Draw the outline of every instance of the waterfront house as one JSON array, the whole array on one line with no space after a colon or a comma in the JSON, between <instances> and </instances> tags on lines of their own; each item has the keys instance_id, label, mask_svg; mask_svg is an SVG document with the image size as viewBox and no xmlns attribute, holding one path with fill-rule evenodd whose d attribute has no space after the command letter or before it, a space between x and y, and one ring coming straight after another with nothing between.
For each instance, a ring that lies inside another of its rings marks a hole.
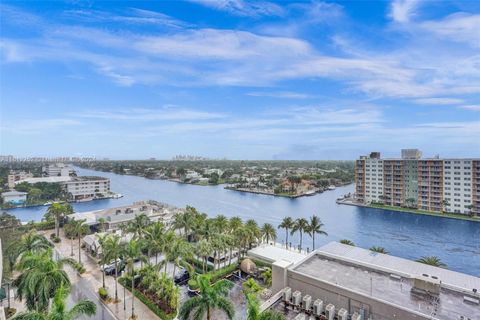
<instances>
[{"instance_id":1,"label":"waterfront house","mask_svg":"<svg viewBox=\"0 0 480 320\"><path fill-rule=\"evenodd\" d=\"M27 192L12 191L8 191L1 194L4 203L8 203L12 205L22 205L26 202L27 198Z\"/></svg>"}]
</instances>

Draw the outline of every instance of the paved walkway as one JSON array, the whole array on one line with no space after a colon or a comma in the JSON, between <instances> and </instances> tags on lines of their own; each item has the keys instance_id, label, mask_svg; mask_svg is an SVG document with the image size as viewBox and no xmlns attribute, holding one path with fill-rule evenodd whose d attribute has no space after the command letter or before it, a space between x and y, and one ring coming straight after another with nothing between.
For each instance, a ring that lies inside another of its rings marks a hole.
<instances>
[{"instance_id":1,"label":"paved walkway","mask_svg":"<svg viewBox=\"0 0 480 320\"><path fill-rule=\"evenodd\" d=\"M95 297L94 303L100 303L108 308L108 313L109 311L116 320L126 320L130 318L132 305L132 297L134 302L135 312L137 319L146 320L151 320L160 319L151 310L135 297L119 283L118 284L118 296L120 301L116 303L111 303L105 304L101 303L98 294L98 290L102 285L102 273L96 260L86 253L85 250L81 249L81 259L83 264L87 271L80 276L69 267L66 268L69 274L72 283L80 283L76 287L91 299L92 293ZM74 255L71 256L71 246L72 242L64 237L63 230L60 230L62 242L55 244L55 248L60 255L64 257L72 257L78 262L78 240L73 242L73 249ZM113 276L106 276L105 279L107 289L111 297L115 297L115 281ZM98 319L111 319L101 309L97 311L102 312L102 317ZM51 231L43 232L47 238ZM124 297L124 290L125 292L125 300Z\"/></svg>"}]
</instances>

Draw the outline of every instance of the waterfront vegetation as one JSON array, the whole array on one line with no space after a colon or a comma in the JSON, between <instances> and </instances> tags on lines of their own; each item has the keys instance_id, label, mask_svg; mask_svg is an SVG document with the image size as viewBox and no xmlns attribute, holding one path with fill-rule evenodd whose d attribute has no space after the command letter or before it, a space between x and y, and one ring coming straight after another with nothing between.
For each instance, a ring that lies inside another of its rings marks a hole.
<instances>
[{"instance_id":1,"label":"waterfront vegetation","mask_svg":"<svg viewBox=\"0 0 480 320\"><path fill-rule=\"evenodd\" d=\"M303 234L306 233L312 238L313 250L315 250L315 238L317 234L322 235L328 235L326 231L323 230L324 225L319 218L315 215L310 217L310 221L304 218L301 218L294 220L290 217L285 217L282 221L278 228L285 229L285 245L287 248L292 246L288 241L289 230L291 236L297 232L300 234L300 240L299 249L303 250L302 244L303 238ZM309 251L309 248L306 249Z\"/></svg>"},{"instance_id":2,"label":"waterfront vegetation","mask_svg":"<svg viewBox=\"0 0 480 320\"><path fill-rule=\"evenodd\" d=\"M420 214L446 218L450 218L464 220L480 222L480 216L477 216L462 214L446 212L439 212L423 210L410 207L406 207L392 206L379 203L371 203L368 207L372 208L383 209L402 212Z\"/></svg>"},{"instance_id":3,"label":"waterfront vegetation","mask_svg":"<svg viewBox=\"0 0 480 320\"><path fill-rule=\"evenodd\" d=\"M96 305L89 301L81 301L74 305L70 310L66 309L65 300L68 295L70 286L70 280L64 269L65 264L75 266L76 262L72 259L68 258L53 258L52 244L42 235L36 233L36 229L30 231L11 242L8 246L5 251L9 264L14 270L18 272L18 276L13 280L12 284L16 289L16 295L19 300L24 301L27 311L14 316L13 319L19 320L40 319L59 319L72 320L84 315L95 315Z\"/></svg>"},{"instance_id":4,"label":"waterfront vegetation","mask_svg":"<svg viewBox=\"0 0 480 320\"><path fill-rule=\"evenodd\" d=\"M201 185L209 185L228 184L227 188L240 191L251 192L290 197L295 197L324 191L331 185L339 186L352 183L354 178L352 161L235 161L221 160L211 161L206 160L202 161L98 161L78 163L80 167L109 172L140 176L152 179L166 179L179 182Z\"/></svg>"}]
</instances>

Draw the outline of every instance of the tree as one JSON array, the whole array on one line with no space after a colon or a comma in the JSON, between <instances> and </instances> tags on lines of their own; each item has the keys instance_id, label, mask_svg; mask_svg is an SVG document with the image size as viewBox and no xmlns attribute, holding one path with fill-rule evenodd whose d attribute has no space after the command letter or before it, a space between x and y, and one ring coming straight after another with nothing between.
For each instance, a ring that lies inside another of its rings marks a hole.
<instances>
[{"instance_id":1,"label":"tree","mask_svg":"<svg viewBox=\"0 0 480 320\"><path fill-rule=\"evenodd\" d=\"M202 239L197 243L196 250L197 255L201 257L203 262L202 265L202 269L205 274L206 271L206 264L208 257L212 254L213 250L213 249L210 243L206 239Z\"/></svg>"},{"instance_id":2,"label":"tree","mask_svg":"<svg viewBox=\"0 0 480 320\"><path fill-rule=\"evenodd\" d=\"M315 234L319 234L327 236L329 234L323 230L321 229L324 225L318 217L319 216L313 215L310 219L310 221L307 232L312 238L313 244L313 250L315 250Z\"/></svg>"},{"instance_id":3,"label":"tree","mask_svg":"<svg viewBox=\"0 0 480 320\"><path fill-rule=\"evenodd\" d=\"M155 264L158 264L158 253L164 249L165 245L165 238L164 236L165 232L165 228L164 224L160 222L157 222L149 226L148 226L144 233L145 240L148 244L148 252L149 258L154 251L155 255Z\"/></svg>"},{"instance_id":4,"label":"tree","mask_svg":"<svg viewBox=\"0 0 480 320\"><path fill-rule=\"evenodd\" d=\"M10 264L12 268L18 258L26 254L42 253L50 249L52 245L44 236L36 233L36 230L32 229L18 240L12 243L6 250L6 251Z\"/></svg>"},{"instance_id":5,"label":"tree","mask_svg":"<svg viewBox=\"0 0 480 320\"><path fill-rule=\"evenodd\" d=\"M204 275L200 275L197 277L197 281L200 291L200 295L197 296L186 301L180 308L179 317L182 320L188 320L193 312L194 319L202 319L206 315L206 320L211 320L212 318L211 314L213 309L218 309L224 312L229 320L234 319L234 305L227 297L230 291L234 286L233 282L223 279L211 284L210 280L210 276Z\"/></svg>"},{"instance_id":6,"label":"tree","mask_svg":"<svg viewBox=\"0 0 480 320\"><path fill-rule=\"evenodd\" d=\"M272 272L271 268L267 268L261 275L265 284L268 286L266 287L271 287L272 285Z\"/></svg>"},{"instance_id":7,"label":"tree","mask_svg":"<svg viewBox=\"0 0 480 320\"><path fill-rule=\"evenodd\" d=\"M78 238L78 262L81 263L81 240L82 236L87 234L89 230L88 224L87 226L85 222L86 220L84 219L82 220L74 220L72 223L72 229L74 236Z\"/></svg>"},{"instance_id":8,"label":"tree","mask_svg":"<svg viewBox=\"0 0 480 320\"><path fill-rule=\"evenodd\" d=\"M21 220L16 218L16 217L5 212L3 212L0 216L0 229L9 228L13 228L21 226Z\"/></svg>"},{"instance_id":9,"label":"tree","mask_svg":"<svg viewBox=\"0 0 480 320\"><path fill-rule=\"evenodd\" d=\"M102 234L98 234L96 235L100 246L102 250L102 258L100 259L100 263L102 267L102 287L105 288L106 288L105 283L105 266L109 261L108 262L107 257L105 254L106 244L107 240L110 235L109 234L105 234L101 235Z\"/></svg>"},{"instance_id":10,"label":"tree","mask_svg":"<svg viewBox=\"0 0 480 320\"><path fill-rule=\"evenodd\" d=\"M265 223L261 228L261 233L262 239L264 239L268 244L270 240L271 240L275 241L277 237L276 231L273 225L269 223Z\"/></svg>"},{"instance_id":11,"label":"tree","mask_svg":"<svg viewBox=\"0 0 480 320\"><path fill-rule=\"evenodd\" d=\"M387 254L389 253L384 247L378 246L372 246L369 250L373 252L381 253L383 254Z\"/></svg>"},{"instance_id":12,"label":"tree","mask_svg":"<svg viewBox=\"0 0 480 320\"><path fill-rule=\"evenodd\" d=\"M49 312L30 311L21 313L12 318L12 320L73 320L77 319L83 315L92 316L96 314L96 304L87 300L78 301L70 310L67 309L66 300L69 294L68 288L62 285L61 285L55 295Z\"/></svg>"},{"instance_id":13,"label":"tree","mask_svg":"<svg viewBox=\"0 0 480 320\"><path fill-rule=\"evenodd\" d=\"M255 280L254 278L249 278L249 279L245 281L242 285L244 294L246 295L251 294L257 294L264 290L263 289Z\"/></svg>"},{"instance_id":14,"label":"tree","mask_svg":"<svg viewBox=\"0 0 480 320\"><path fill-rule=\"evenodd\" d=\"M141 257L141 253L142 253L140 241L134 239L129 242L124 251L127 262L128 271L131 276L131 284L132 294L134 297L135 283L135 265L134 265L136 260ZM134 299L132 299L131 319L135 319L136 317L134 311Z\"/></svg>"},{"instance_id":15,"label":"tree","mask_svg":"<svg viewBox=\"0 0 480 320\"><path fill-rule=\"evenodd\" d=\"M135 238L138 239L143 239L144 231L150 224L151 222L147 215L142 213L143 214L137 215L136 215L132 221L128 224L128 231L133 233Z\"/></svg>"},{"instance_id":16,"label":"tree","mask_svg":"<svg viewBox=\"0 0 480 320\"><path fill-rule=\"evenodd\" d=\"M277 227L285 229L285 243L287 249L288 247L288 239L289 229L293 228L294 223L291 217L285 217L282 221L282 223Z\"/></svg>"},{"instance_id":17,"label":"tree","mask_svg":"<svg viewBox=\"0 0 480 320\"><path fill-rule=\"evenodd\" d=\"M246 234L247 236L247 241L249 249L251 249L253 243L256 243L261 236L261 232L256 221L252 219L250 219L245 222L245 226L244 226L247 232Z\"/></svg>"},{"instance_id":18,"label":"tree","mask_svg":"<svg viewBox=\"0 0 480 320\"><path fill-rule=\"evenodd\" d=\"M64 204L60 203L53 203L47 210L44 218L47 222L48 221L52 218L54 219L55 223L55 233L56 237L59 237L59 232L60 222L63 222L63 218L67 215L73 213L73 208L67 203Z\"/></svg>"},{"instance_id":19,"label":"tree","mask_svg":"<svg viewBox=\"0 0 480 320\"><path fill-rule=\"evenodd\" d=\"M416 260L418 262L429 265L442 268L447 268L447 265L441 261L438 257L434 256L424 256Z\"/></svg>"},{"instance_id":20,"label":"tree","mask_svg":"<svg viewBox=\"0 0 480 320\"><path fill-rule=\"evenodd\" d=\"M185 211L176 215L175 217L174 226L175 229L183 229L185 238L188 239L188 235L194 223L195 218L197 214L197 212L195 208L188 206L187 206Z\"/></svg>"},{"instance_id":21,"label":"tree","mask_svg":"<svg viewBox=\"0 0 480 320\"><path fill-rule=\"evenodd\" d=\"M298 231L300 235L300 250L302 249L303 239L303 233L306 231L308 231L309 225L308 221L304 218L300 218L295 221L291 230L291 235L292 235Z\"/></svg>"},{"instance_id":22,"label":"tree","mask_svg":"<svg viewBox=\"0 0 480 320\"><path fill-rule=\"evenodd\" d=\"M118 301L117 279L118 277L118 259L123 253L124 248L118 235L110 235L106 240L104 244L105 246L104 250L104 254L106 257L106 261L110 261L113 260L115 264L115 300Z\"/></svg>"},{"instance_id":23,"label":"tree","mask_svg":"<svg viewBox=\"0 0 480 320\"><path fill-rule=\"evenodd\" d=\"M70 258L53 260L52 257L52 249L39 253L29 253L21 257L16 269L22 273L15 279L13 283L17 288L17 294L20 300L25 299L28 310L33 310L43 312L48 308L50 299L54 297L61 286L70 287L70 281L67 274L63 269L65 263L72 265L76 262Z\"/></svg>"},{"instance_id":24,"label":"tree","mask_svg":"<svg viewBox=\"0 0 480 320\"><path fill-rule=\"evenodd\" d=\"M355 246L354 242L350 241L352 240L345 239L343 239L339 241L341 243L346 245Z\"/></svg>"},{"instance_id":25,"label":"tree","mask_svg":"<svg viewBox=\"0 0 480 320\"><path fill-rule=\"evenodd\" d=\"M260 311L260 304L256 294L251 293L247 293L245 296L247 300L247 316L246 320L286 320L285 316L278 312L272 310L268 310L263 312Z\"/></svg>"}]
</instances>

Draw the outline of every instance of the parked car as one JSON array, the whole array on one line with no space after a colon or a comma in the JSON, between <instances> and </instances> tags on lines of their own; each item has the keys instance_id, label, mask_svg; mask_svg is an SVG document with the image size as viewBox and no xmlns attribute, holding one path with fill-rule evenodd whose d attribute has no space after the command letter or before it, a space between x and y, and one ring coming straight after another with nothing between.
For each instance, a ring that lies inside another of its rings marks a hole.
<instances>
[{"instance_id":1,"label":"parked car","mask_svg":"<svg viewBox=\"0 0 480 320\"><path fill-rule=\"evenodd\" d=\"M174 276L174 280L175 284L183 283L189 280L189 274L187 270L183 269L182 269Z\"/></svg>"},{"instance_id":2,"label":"parked car","mask_svg":"<svg viewBox=\"0 0 480 320\"><path fill-rule=\"evenodd\" d=\"M105 274L108 275L114 275L115 273L115 263L114 263L106 267L105 268ZM119 261L121 262L117 262L117 267L118 269L117 274L119 274L125 269L126 265L126 263L122 260Z\"/></svg>"}]
</instances>

